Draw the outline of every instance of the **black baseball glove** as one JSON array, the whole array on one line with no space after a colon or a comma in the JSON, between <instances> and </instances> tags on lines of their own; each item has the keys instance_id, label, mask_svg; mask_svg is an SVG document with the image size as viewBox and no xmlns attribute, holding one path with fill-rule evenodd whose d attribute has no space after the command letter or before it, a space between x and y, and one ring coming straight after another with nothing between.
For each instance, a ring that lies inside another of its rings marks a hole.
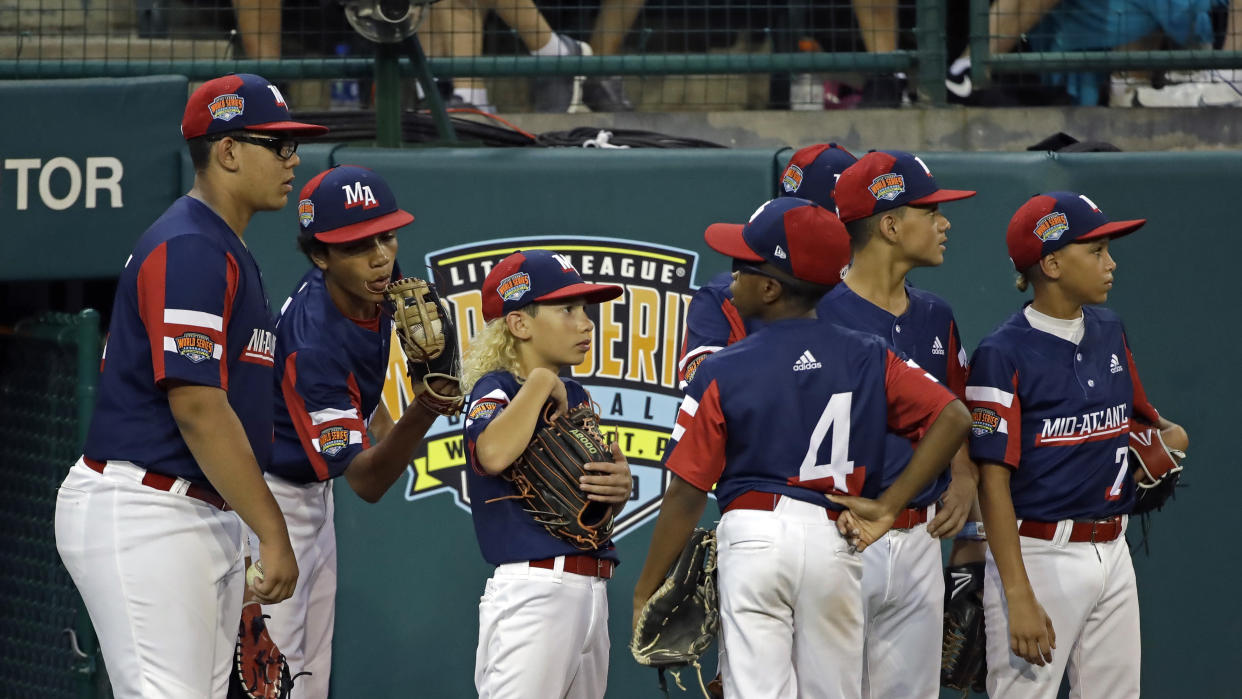
<instances>
[{"instance_id":1,"label":"black baseball glove","mask_svg":"<svg viewBox=\"0 0 1242 699\"><path fill-rule=\"evenodd\" d=\"M972 690L981 693L985 691L986 669L986 641L983 604L984 562L945 567L945 599L941 678L942 685L965 693Z\"/></svg>"}]
</instances>

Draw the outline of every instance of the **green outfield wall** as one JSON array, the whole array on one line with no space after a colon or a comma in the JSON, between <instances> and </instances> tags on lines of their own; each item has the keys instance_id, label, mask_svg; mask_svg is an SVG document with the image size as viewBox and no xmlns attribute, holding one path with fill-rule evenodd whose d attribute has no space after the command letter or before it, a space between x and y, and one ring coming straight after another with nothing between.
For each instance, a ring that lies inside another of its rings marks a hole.
<instances>
[{"instance_id":1,"label":"green outfield wall","mask_svg":"<svg viewBox=\"0 0 1242 699\"><path fill-rule=\"evenodd\" d=\"M1154 519L1146 553L1134 554L1143 613L1144 693L1152 697L1234 697L1241 647L1229 633L1242 618L1233 583L1242 573L1232 524L1235 457L1220 442L1242 374L1232 356L1239 334L1232 285L1239 245L1230 183L1242 182L1242 153L920 154L944 187L978 189L976 198L942 205L952 224L944 266L912 274L914 283L942 294L954 305L967 351L1027 298L1015 290L1003 240L1008 217L1030 194L1062 188L1085 193L1113 218L1146 217L1149 225L1112 247L1119 266L1110 306L1123 315L1148 394L1164 414L1186 426L1193 442L1182 489L1171 507ZM692 289L728 265L704 245L701 232L711 221L743 221L775 191L787 150L375 149L317 143L301 147L296 187L330 164L360 164L381 172L416 219L400 236L400 264L405 273L436 276L465 335L479 325L479 285L490 264L516 247L550 246L568 253L587 279L624 284L627 294L596 312L596 345L584 366L573 370L601 406L605 422L619 428L637 480L635 497L621 517L618 545L623 562L611 586L613 649L609 697L656 697L654 672L635 665L627 650L632 588L642 563L665 481L657 456L673 420L678 395L671 372ZM9 111L1 115L0 222L9 254L0 259L0 280L115 277L136 237L192 179L177 133L187 83L170 78L44 84L0 83ZM463 484L459 425L441 419L408 471L378 505L366 505L342 482L336 490L340 569L333 684L335 697L471 697L479 596L489 572L478 552ZM263 268L270 299L278 308L308 265L296 250L296 200L282 212L257 215L245 238ZM384 398L394 412L408 402L408 386L395 379ZM853 143L843 143L856 152L885 145ZM1135 523L1129 537L1137 545L1142 533ZM77 165L77 197L68 163ZM82 94L95 106L86 118ZM705 524L718 513L710 504Z\"/></svg>"}]
</instances>

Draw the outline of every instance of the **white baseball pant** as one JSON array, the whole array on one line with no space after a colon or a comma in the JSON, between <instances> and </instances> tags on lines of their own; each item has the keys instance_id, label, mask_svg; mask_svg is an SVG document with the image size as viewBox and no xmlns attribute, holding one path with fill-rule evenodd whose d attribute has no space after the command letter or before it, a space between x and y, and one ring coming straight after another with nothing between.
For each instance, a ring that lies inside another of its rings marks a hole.
<instances>
[{"instance_id":1,"label":"white baseball pant","mask_svg":"<svg viewBox=\"0 0 1242 699\"><path fill-rule=\"evenodd\" d=\"M723 644L729 650L722 671L726 695L745 699L859 697L863 659L862 560L850 548L822 507L783 496L772 511L737 509L724 513L718 526L718 578Z\"/></svg>"},{"instance_id":2,"label":"white baseball pant","mask_svg":"<svg viewBox=\"0 0 1242 699\"><path fill-rule=\"evenodd\" d=\"M1124 535L1106 543L1068 542L1070 521L1058 523L1058 537L1051 541L1024 536L1020 537L1023 560L1036 598L1052 621L1058 647L1052 651L1052 662L1042 667L1027 663L1011 652L1008 629L1008 609L996 564L989 549L986 560L984 598L988 667L987 688L990 696L1011 699L1056 699L1063 675L1068 667L1071 699L1132 699L1140 694L1141 645L1137 588L1131 558Z\"/></svg>"},{"instance_id":3,"label":"white baseball pant","mask_svg":"<svg viewBox=\"0 0 1242 699\"><path fill-rule=\"evenodd\" d=\"M475 683L480 699L529 699L535 697L550 699L603 699L606 690L609 661L607 582L602 578L563 572L563 557L558 557L553 569L533 568L524 562L499 565L488 580L479 605L479 641L476 654Z\"/></svg>"},{"instance_id":4,"label":"white baseball pant","mask_svg":"<svg viewBox=\"0 0 1242 699\"><path fill-rule=\"evenodd\" d=\"M893 529L863 552L862 594L864 603L865 637L864 666L862 678L862 696L866 699L937 699L940 695L940 673L943 630L944 586L940 541L929 536L925 522L908 529Z\"/></svg>"},{"instance_id":5,"label":"white baseball pant","mask_svg":"<svg viewBox=\"0 0 1242 699\"><path fill-rule=\"evenodd\" d=\"M292 673L311 672L295 679L291 699L326 699L329 690L337 581L337 546L334 524L334 505L332 481L299 484L265 473L265 479L284 516L299 570L299 579L293 595L279 604L263 606L263 613L271 616L266 623L273 641L285 655ZM252 556L257 555L257 548L252 547Z\"/></svg>"},{"instance_id":6,"label":"white baseball pant","mask_svg":"<svg viewBox=\"0 0 1242 699\"><path fill-rule=\"evenodd\" d=\"M226 694L240 618L244 582L241 551L242 523L235 513L223 511L185 495L158 490L142 484L144 470L126 462L110 461L100 475L80 461L73 466L58 491L55 524L57 548L84 601L99 641L115 696L119 699L223 699Z\"/></svg>"}]
</instances>

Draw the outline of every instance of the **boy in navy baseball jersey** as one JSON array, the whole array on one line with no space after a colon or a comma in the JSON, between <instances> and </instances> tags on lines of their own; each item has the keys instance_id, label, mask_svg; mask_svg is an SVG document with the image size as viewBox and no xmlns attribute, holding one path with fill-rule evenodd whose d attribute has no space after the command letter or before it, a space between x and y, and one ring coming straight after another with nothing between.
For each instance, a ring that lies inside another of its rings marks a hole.
<instances>
[{"instance_id":1,"label":"boy in navy baseball jersey","mask_svg":"<svg viewBox=\"0 0 1242 699\"><path fill-rule=\"evenodd\" d=\"M366 168L341 165L318 174L302 188L298 209L298 244L312 264L284 306L277 327L273 457L265 477L286 518L302 577L292 598L264 609L270 634L294 670L310 672L296 681L293 697L324 699L328 694L335 609L337 552L334 524L333 479L341 476L366 502L376 502L406 469L426 431L438 416L416 399L395 423L380 399L389 365L392 320L384 305L384 290L393 277L398 246L397 231L415 218L398 207L394 194L382 177ZM437 387L442 392L456 391L456 385ZM416 396L425 390L420 381L415 383Z\"/></svg>"},{"instance_id":2,"label":"boy in navy baseball jersey","mask_svg":"<svg viewBox=\"0 0 1242 699\"><path fill-rule=\"evenodd\" d=\"M1146 220L1110 221L1088 197L1072 192L1052 192L1031 198L1012 216L1007 233L1009 255L1020 276L1019 289L1034 286L1034 300L982 340L972 359L966 395L972 410L971 456L981 467L980 497L990 548L986 563L984 599L987 633L988 694L999 697L1055 698L1067 666L1073 696L1136 697L1140 691L1140 631L1136 582L1124 532L1135 498L1135 468L1128 463L1129 435L1133 421L1160 427L1169 446L1184 449L1188 441L1183 429L1160 416L1145 396L1120 318L1100 305L1107 300L1116 266L1109 252L1110 241L1139 229Z\"/></svg>"},{"instance_id":3,"label":"boy in navy baseball jersey","mask_svg":"<svg viewBox=\"0 0 1242 699\"><path fill-rule=\"evenodd\" d=\"M298 136L323 133L326 128L291 121L282 93L259 75L240 74L209 80L189 97L181 127L195 168L195 184L141 236L121 273L101 373L98 401L81 459L71 469L58 494L56 516L57 547L90 612L116 697L221 697L226 693L243 594L241 542L243 523L257 533L267 572L254 591L262 601L277 603L293 593L299 573L284 520L259 471L270 458L273 351L272 317L259 269L242 238L254 212L282 209L292 188Z\"/></svg>"},{"instance_id":4,"label":"boy in navy baseball jersey","mask_svg":"<svg viewBox=\"0 0 1242 699\"><path fill-rule=\"evenodd\" d=\"M674 477L667 489L646 562L634 592L635 610L648 599L683 548L713 487L723 514L718 528L720 605L725 653L722 670L725 693L743 697L859 697L861 684L863 627L860 550L882 536L906 502L942 470L967 434L968 414L957 398L914 363L900 360L880 339L841 328L816 318L815 305L836 282L849 259L849 237L835 215L807 200L790 197L766 202L745 225L714 224L705 232L709 246L734 259L733 303L742 317L762 320L761 330L705 359L689 383L665 462ZM923 437L908 469L887 492L880 491L885 431Z\"/></svg>"},{"instance_id":5,"label":"boy in navy baseball jersey","mask_svg":"<svg viewBox=\"0 0 1242 699\"><path fill-rule=\"evenodd\" d=\"M614 299L623 292L619 286L584 283L567 257L544 250L515 251L492 268L483 285L484 329L473 340L464 359L463 389L469 392L464 430L468 485L475 529L484 559L496 567L478 606L480 630L474 682L481 698L498 696L600 699L606 690L609 649L607 583L619 558L611 542L586 553L545 530L514 498L516 490L502 475L524 451L536 431L546 426L545 413L553 417L581 405L590 405L590 397L578 382L557 375L566 368L581 363L590 347L594 328L584 306ZM613 462L588 464L586 468L599 474L583 476L580 488L593 500L610 504L618 511L630 497L631 475L624 457L614 443Z\"/></svg>"},{"instance_id":6,"label":"boy in navy baseball jersey","mask_svg":"<svg viewBox=\"0 0 1242 699\"><path fill-rule=\"evenodd\" d=\"M729 301L731 297L732 272L724 272L712 278L696 291L687 309L686 326L678 367L680 388L684 390L698 366L706 357L758 329L758 321L754 318L743 320ZM853 155L836 143L824 143L805 147L794 153L778 181L778 192L781 197L793 196L810 200L830 211L836 211L833 192L837 179L844 170L856 161Z\"/></svg>"},{"instance_id":7,"label":"boy in navy baseball jersey","mask_svg":"<svg viewBox=\"0 0 1242 699\"><path fill-rule=\"evenodd\" d=\"M939 204L974 196L974 191L941 189L921 159L904 151L872 151L844 171L837 182L835 193L840 215L849 233L854 257L842 283L833 288L819 305L819 316L843 327L879 336L895 351L915 362L964 400L966 355L962 348L952 309L941 297L910 285L905 276L915 267L942 265L949 224ZM945 590L938 537L955 537L975 507L978 473L963 444L947 469L905 506L891 532L863 554L863 588L866 632L863 697L902 699L935 699L940 693L941 647ZM895 482L911 458L913 446L904 436L887 435L881 489ZM982 561L983 543L957 542L954 557Z\"/></svg>"}]
</instances>

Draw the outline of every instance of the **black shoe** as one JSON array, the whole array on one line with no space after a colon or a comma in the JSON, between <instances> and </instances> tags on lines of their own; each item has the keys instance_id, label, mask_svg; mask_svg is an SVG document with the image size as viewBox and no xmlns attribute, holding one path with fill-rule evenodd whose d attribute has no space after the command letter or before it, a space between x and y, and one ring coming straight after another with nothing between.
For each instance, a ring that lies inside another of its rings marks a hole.
<instances>
[{"instance_id":1,"label":"black shoe","mask_svg":"<svg viewBox=\"0 0 1242 699\"><path fill-rule=\"evenodd\" d=\"M868 78L865 82L861 93L862 97L859 107L864 108L870 108L899 107L910 101L907 92L907 78L901 74L883 74Z\"/></svg>"},{"instance_id":2,"label":"black shoe","mask_svg":"<svg viewBox=\"0 0 1242 699\"><path fill-rule=\"evenodd\" d=\"M582 104L582 89L584 76L559 76L537 77L532 83L532 105L535 112L544 113L563 113L573 111L584 111ZM585 43L557 34L553 36L570 48L569 56L591 55L591 48Z\"/></svg>"},{"instance_id":3,"label":"black shoe","mask_svg":"<svg viewBox=\"0 0 1242 699\"><path fill-rule=\"evenodd\" d=\"M584 81L582 89L582 98L585 105L593 112L629 112L634 111L635 107L626 94L621 76L590 76Z\"/></svg>"}]
</instances>

